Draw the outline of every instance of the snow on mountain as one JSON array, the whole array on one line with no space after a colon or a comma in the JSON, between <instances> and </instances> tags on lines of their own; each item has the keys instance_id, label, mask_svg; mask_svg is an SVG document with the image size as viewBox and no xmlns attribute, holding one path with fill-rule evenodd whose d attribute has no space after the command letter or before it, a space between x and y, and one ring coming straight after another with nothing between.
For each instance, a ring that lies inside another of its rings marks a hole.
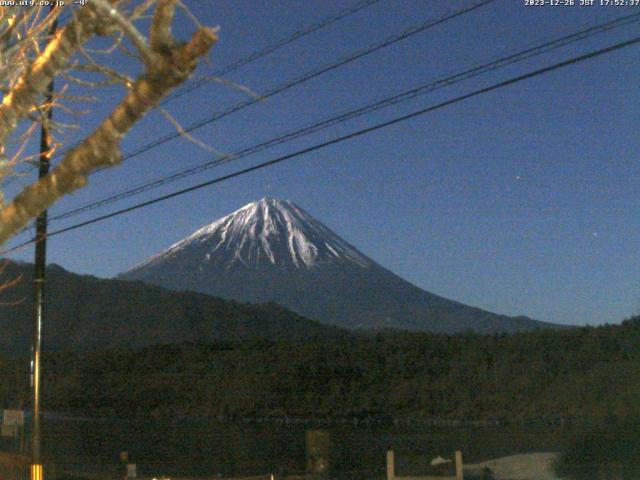
<instances>
[{"instance_id":1,"label":"snow on mountain","mask_svg":"<svg viewBox=\"0 0 640 480\"><path fill-rule=\"evenodd\" d=\"M199 260L205 263L210 262L217 253L223 254L226 260L225 265L227 269L239 264L249 267L257 267L266 263L277 266L313 269L319 264L344 261L352 262L364 268L370 267L372 261L302 209L291 202L263 197L260 201L250 203L236 211L204 227L133 269L134 271L169 258L191 254L200 256Z\"/></svg>"},{"instance_id":2,"label":"snow on mountain","mask_svg":"<svg viewBox=\"0 0 640 480\"><path fill-rule=\"evenodd\" d=\"M125 279L142 281L177 290L190 290L244 302L276 302L308 318L347 328L395 328L452 333L471 329L483 333L526 330L552 325L522 317L515 318L499 315L444 298L416 287L370 259L295 204L286 201L266 198L248 205L204 227L119 277Z\"/></svg>"}]
</instances>

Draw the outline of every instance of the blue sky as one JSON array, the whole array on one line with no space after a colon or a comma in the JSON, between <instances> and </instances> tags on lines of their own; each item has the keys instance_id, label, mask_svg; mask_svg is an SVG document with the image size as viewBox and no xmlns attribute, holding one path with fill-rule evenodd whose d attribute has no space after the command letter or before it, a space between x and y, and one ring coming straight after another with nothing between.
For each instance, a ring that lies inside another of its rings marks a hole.
<instances>
[{"instance_id":1,"label":"blue sky","mask_svg":"<svg viewBox=\"0 0 640 480\"><path fill-rule=\"evenodd\" d=\"M50 239L48 260L76 272L109 277L126 270L204 225L252 201L268 196L294 201L379 263L427 291L496 312L570 324L614 323L640 311L640 223L637 181L640 173L639 108L640 48L635 46L486 94L452 106L264 170ZM232 152L306 124L621 15L640 12L640 7L570 6L527 7L521 0L500 0L358 60L197 130L194 136L223 152ZM416 25L474 1L382 1L231 73L226 79L260 93ZM220 25L220 41L198 75L206 75L348 7L353 1L284 1L252 2L194 0L186 2L202 24ZM354 120L88 214L51 224L52 230L242 168L471 91L555 62L637 36L638 23L622 28ZM114 170L93 175L89 186L51 209L52 215L211 158L211 153L181 138L129 160ZM166 105L185 126L246 99L246 94L221 83L213 82ZM125 153L173 130L157 111L142 121L123 143ZM69 137L70 141L97 122L119 96L109 90L81 120L81 131ZM174 30L183 37L193 27L181 16ZM125 70L136 69L130 61L120 57L110 60ZM32 260L32 248L15 253L14 258ZM10 185L9 194L28 177Z\"/></svg>"}]
</instances>

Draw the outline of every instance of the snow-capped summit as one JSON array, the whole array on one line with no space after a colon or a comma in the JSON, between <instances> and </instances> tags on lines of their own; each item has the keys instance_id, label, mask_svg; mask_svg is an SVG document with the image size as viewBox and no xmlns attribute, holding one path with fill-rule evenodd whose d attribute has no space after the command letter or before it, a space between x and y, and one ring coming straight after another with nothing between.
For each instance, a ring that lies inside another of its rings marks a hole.
<instances>
[{"instance_id":1,"label":"snow-capped summit","mask_svg":"<svg viewBox=\"0 0 640 480\"><path fill-rule=\"evenodd\" d=\"M312 319L348 328L378 328L385 327L443 332L454 332L472 329L482 333L533 329L544 324L522 317L514 318L498 315L435 295L416 287L373 261L294 203L264 197L204 227L133 269L121 275L122 279L139 280L178 290L190 290L245 302L261 302L274 301Z\"/></svg>"},{"instance_id":2,"label":"snow-capped summit","mask_svg":"<svg viewBox=\"0 0 640 480\"><path fill-rule=\"evenodd\" d=\"M230 214L200 229L134 269L134 271L165 260L169 258L191 256L190 262L201 262L202 269L209 263L229 269L240 264L247 267L256 267L268 265L284 268L305 268L310 269L322 264L348 261L366 268L373 262L325 226L292 202L269 198L264 198L259 201L250 203Z\"/></svg>"}]
</instances>

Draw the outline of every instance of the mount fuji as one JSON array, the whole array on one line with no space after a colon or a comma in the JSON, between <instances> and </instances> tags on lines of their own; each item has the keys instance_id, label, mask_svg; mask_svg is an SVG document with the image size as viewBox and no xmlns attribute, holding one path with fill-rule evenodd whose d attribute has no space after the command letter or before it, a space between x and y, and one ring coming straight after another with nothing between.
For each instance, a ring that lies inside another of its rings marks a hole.
<instances>
[{"instance_id":1,"label":"mount fuji","mask_svg":"<svg viewBox=\"0 0 640 480\"><path fill-rule=\"evenodd\" d=\"M141 281L176 290L190 290L239 301L259 303L273 301L311 319L351 329L370 329L391 328L449 333L471 330L481 333L510 332L557 326L523 317L507 317L462 304L425 291L404 280L366 256L298 206L288 201L266 198L249 204L201 229L157 255L119 276L120 279Z\"/></svg>"}]
</instances>

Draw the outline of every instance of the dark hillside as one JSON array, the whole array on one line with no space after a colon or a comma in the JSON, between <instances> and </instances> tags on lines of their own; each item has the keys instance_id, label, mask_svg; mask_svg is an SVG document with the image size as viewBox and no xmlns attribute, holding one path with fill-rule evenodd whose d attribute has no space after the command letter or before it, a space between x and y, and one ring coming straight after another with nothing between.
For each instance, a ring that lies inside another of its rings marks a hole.
<instances>
[{"instance_id":1,"label":"dark hillside","mask_svg":"<svg viewBox=\"0 0 640 480\"><path fill-rule=\"evenodd\" d=\"M229 301L193 292L176 292L138 282L104 279L71 273L54 264L47 270L47 305L44 329L44 344L47 351L66 350L76 351L121 348L138 348L154 344L207 343L256 337L260 338L297 340L326 335L332 338L346 334L338 328L325 326L302 317L274 304L252 305ZM0 353L18 355L29 352L32 324L32 264L9 262L3 273L3 280L21 277L20 283L0 294Z\"/></svg>"}]
</instances>

